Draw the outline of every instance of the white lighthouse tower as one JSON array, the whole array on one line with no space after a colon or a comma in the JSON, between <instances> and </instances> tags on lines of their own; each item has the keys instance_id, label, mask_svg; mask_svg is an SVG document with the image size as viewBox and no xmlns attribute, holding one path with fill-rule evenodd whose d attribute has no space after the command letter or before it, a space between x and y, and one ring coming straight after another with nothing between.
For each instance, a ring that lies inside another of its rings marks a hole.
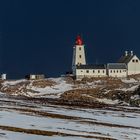
<instances>
[{"instance_id":1,"label":"white lighthouse tower","mask_svg":"<svg viewBox=\"0 0 140 140\"><path fill-rule=\"evenodd\" d=\"M75 74L76 66L79 65L86 65L85 50L85 44L84 46L83 41L81 37L79 36L78 35L76 39L75 46L73 48L73 55L72 68L73 74Z\"/></svg>"}]
</instances>

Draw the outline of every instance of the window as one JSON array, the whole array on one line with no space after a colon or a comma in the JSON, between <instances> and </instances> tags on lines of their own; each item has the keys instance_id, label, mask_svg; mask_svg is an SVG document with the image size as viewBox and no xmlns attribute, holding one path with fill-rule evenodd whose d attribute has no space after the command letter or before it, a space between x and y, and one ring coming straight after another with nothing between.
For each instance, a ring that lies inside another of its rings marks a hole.
<instances>
[{"instance_id":1,"label":"window","mask_svg":"<svg viewBox=\"0 0 140 140\"><path fill-rule=\"evenodd\" d=\"M110 73L112 73L112 70L110 70Z\"/></svg>"},{"instance_id":2,"label":"window","mask_svg":"<svg viewBox=\"0 0 140 140\"><path fill-rule=\"evenodd\" d=\"M98 73L100 73L100 70L98 70Z\"/></svg>"},{"instance_id":3,"label":"window","mask_svg":"<svg viewBox=\"0 0 140 140\"><path fill-rule=\"evenodd\" d=\"M122 73L121 69L120 72L121 73Z\"/></svg>"},{"instance_id":4,"label":"window","mask_svg":"<svg viewBox=\"0 0 140 140\"><path fill-rule=\"evenodd\" d=\"M116 72L114 69L114 74Z\"/></svg>"},{"instance_id":5,"label":"window","mask_svg":"<svg viewBox=\"0 0 140 140\"><path fill-rule=\"evenodd\" d=\"M93 73L95 73L95 70L93 70Z\"/></svg>"},{"instance_id":6,"label":"window","mask_svg":"<svg viewBox=\"0 0 140 140\"><path fill-rule=\"evenodd\" d=\"M83 72L82 69L81 72Z\"/></svg>"},{"instance_id":7,"label":"window","mask_svg":"<svg viewBox=\"0 0 140 140\"><path fill-rule=\"evenodd\" d=\"M117 72L118 74L118 69Z\"/></svg>"},{"instance_id":8,"label":"window","mask_svg":"<svg viewBox=\"0 0 140 140\"><path fill-rule=\"evenodd\" d=\"M79 50L81 50L81 47L79 47Z\"/></svg>"},{"instance_id":9,"label":"window","mask_svg":"<svg viewBox=\"0 0 140 140\"><path fill-rule=\"evenodd\" d=\"M77 65L80 66L82 64L78 62Z\"/></svg>"},{"instance_id":10,"label":"window","mask_svg":"<svg viewBox=\"0 0 140 140\"><path fill-rule=\"evenodd\" d=\"M136 59L137 64L138 62L138 60Z\"/></svg>"},{"instance_id":11,"label":"window","mask_svg":"<svg viewBox=\"0 0 140 140\"><path fill-rule=\"evenodd\" d=\"M79 59L80 58L83 56L79 55Z\"/></svg>"},{"instance_id":12,"label":"window","mask_svg":"<svg viewBox=\"0 0 140 140\"><path fill-rule=\"evenodd\" d=\"M105 73L104 69L103 72L104 73Z\"/></svg>"},{"instance_id":13,"label":"window","mask_svg":"<svg viewBox=\"0 0 140 140\"><path fill-rule=\"evenodd\" d=\"M89 73L89 70L87 70L86 73Z\"/></svg>"},{"instance_id":14,"label":"window","mask_svg":"<svg viewBox=\"0 0 140 140\"><path fill-rule=\"evenodd\" d=\"M135 61L133 58L132 62L134 63Z\"/></svg>"}]
</instances>

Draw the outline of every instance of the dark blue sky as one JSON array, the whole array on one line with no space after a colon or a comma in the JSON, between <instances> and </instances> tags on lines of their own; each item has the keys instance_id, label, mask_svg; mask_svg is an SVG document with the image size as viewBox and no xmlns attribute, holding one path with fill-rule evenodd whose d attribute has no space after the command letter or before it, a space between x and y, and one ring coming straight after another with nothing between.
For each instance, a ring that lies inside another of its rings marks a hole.
<instances>
[{"instance_id":1,"label":"dark blue sky","mask_svg":"<svg viewBox=\"0 0 140 140\"><path fill-rule=\"evenodd\" d=\"M86 45L87 57L89 63L101 63L112 62L116 61L125 50L132 50L140 56L140 0L68 0L4 0L0 2L0 72L6 72L10 78L20 78L29 73L44 73L49 76L58 76L71 68L72 51L75 40L77 34L81 34L84 39Z\"/></svg>"}]
</instances>

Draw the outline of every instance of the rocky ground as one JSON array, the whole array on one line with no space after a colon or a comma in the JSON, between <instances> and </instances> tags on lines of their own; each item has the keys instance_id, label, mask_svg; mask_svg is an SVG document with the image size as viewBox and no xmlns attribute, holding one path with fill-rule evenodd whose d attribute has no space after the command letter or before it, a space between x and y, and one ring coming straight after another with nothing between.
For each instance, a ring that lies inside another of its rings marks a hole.
<instances>
[{"instance_id":1,"label":"rocky ground","mask_svg":"<svg viewBox=\"0 0 140 140\"><path fill-rule=\"evenodd\" d=\"M0 140L28 140L32 139L37 140L66 140L95 140L140 140L140 107L140 86L139 75L135 77L130 77L126 79L102 78L84 79L81 81L75 81L70 78L51 78L43 80L32 81L26 80L10 80L0 82Z\"/></svg>"},{"instance_id":2,"label":"rocky ground","mask_svg":"<svg viewBox=\"0 0 140 140\"><path fill-rule=\"evenodd\" d=\"M0 94L0 140L32 140L30 139L39 140L66 140L64 139L71 140L139 140L140 136L140 121L139 123L140 115L140 108L135 107L115 106L106 106L99 108L95 106L91 108L76 106L59 105L53 104L48 102L48 99L23 97L8 96L4 94Z\"/></svg>"},{"instance_id":3,"label":"rocky ground","mask_svg":"<svg viewBox=\"0 0 140 140\"><path fill-rule=\"evenodd\" d=\"M53 103L62 104L64 105L87 106L91 107L96 105L100 107L104 106L105 105L121 105L140 106L140 76L139 75L131 77L130 77L126 79L106 78L93 78L89 79L85 78L80 81L76 81L70 78L52 78L48 79L31 81L29 80L5 81L1 81L0 88L0 92L9 95L23 96L28 97L46 99L48 98L50 102L51 102L53 98Z\"/></svg>"}]
</instances>

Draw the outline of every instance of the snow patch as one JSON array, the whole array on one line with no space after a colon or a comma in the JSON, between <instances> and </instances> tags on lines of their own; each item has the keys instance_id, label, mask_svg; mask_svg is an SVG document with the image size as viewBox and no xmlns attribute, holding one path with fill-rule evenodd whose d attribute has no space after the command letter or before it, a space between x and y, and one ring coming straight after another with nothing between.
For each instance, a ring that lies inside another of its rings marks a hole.
<instances>
[{"instance_id":1,"label":"snow patch","mask_svg":"<svg viewBox=\"0 0 140 140\"><path fill-rule=\"evenodd\" d=\"M20 79L22 80L14 80L6 81L3 83L2 84L2 85L6 86L10 85L8 86L13 86L22 82L23 82L27 81L24 79Z\"/></svg>"},{"instance_id":2,"label":"snow patch","mask_svg":"<svg viewBox=\"0 0 140 140\"><path fill-rule=\"evenodd\" d=\"M104 98L102 99L97 98L97 101L107 104L112 104L110 105L117 104L120 102L117 100L112 100Z\"/></svg>"},{"instance_id":3,"label":"snow patch","mask_svg":"<svg viewBox=\"0 0 140 140\"><path fill-rule=\"evenodd\" d=\"M138 81L133 78L129 78L131 79L122 79L122 82L125 83L129 84L130 83L137 83Z\"/></svg>"},{"instance_id":4,"label":"snow patch","mask_svg":"<svg viewBox=\"0 0 140 140\"><path fill-rule=\"evenodd\" d=\"M36 96L41 95L39 96L47 95L51 95L52 98L57 97L58 97L63 93L66 91L71 90L73 89L71 84L69 84L62 78L49 78L48 80L54 81L56 84L53 86L48 87L44 88L31 87L30 85L30 89L36 91L40 93L32 93L28 92L29 95L32 96Z\"/></svg>"},{"instance_id":5,"label":"snow patch","mask_svg":"<svg viewBox=\"0 0 140 140\"><path fill-rule=\"evenodd\" d=\"M133 86L129 88L120 88L116 90L126 91L124 92L131 91L135 91L139 86L140 85L137 85Z\"/></svg>"}]
</instances>

